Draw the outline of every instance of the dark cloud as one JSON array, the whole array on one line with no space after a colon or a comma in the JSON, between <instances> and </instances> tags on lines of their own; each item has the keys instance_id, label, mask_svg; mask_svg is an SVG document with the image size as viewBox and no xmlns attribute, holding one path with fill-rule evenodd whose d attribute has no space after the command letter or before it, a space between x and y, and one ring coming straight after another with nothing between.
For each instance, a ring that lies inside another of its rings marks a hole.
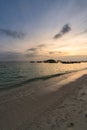
<instances>
[{"instance_id":1,"label":"dark cloud","mask_svg":"<svg viewBox=\"0 0 87 130\"><path fill-rule=\"evenodd\" d=\"M60 32L53 37L55 39L61 38L61 37L70 31L71 31L71 28L69 24L65 24L60 31Z\"/></svg>"},{"instance_id":2,"label":"dark cloud","mask_svg":"<svg viewBox=\"0 0 87 130\"><path fill-rule=\"evenodd\" d=\"M37 50L37 48L31 48L26 50L28 52L33 52Z\"/></svg>"},{"instance_id":3,"label":"dark cloud","mask_svg":"<svg viewBox=\"0 0 87 130\"><path fill-rule=\"evenodd\" d=\"M24 56L29 57L35 57L36 55L32 53L31 54L27 54Z\"/></svg>"},{"instance_id":4,"label":"dark cloud","mask_svg":"<svg viewBox=\"0 0 87 130\"><path fill-rule=\"evenodd\" d=\"M49 52L49 54L54 54L54 52Z\"/></svg>"},{"instance_id":5,"label":"dark cloud","mask_svg":"<svg viewBox=\"0 0 87 130\"><path fill-rule=\"evenodd\" d=\"M42 44L38 45L38 48L42 48L46 46L45 44Z\"/></svg>"},{"instance_id":6,"label":"dark cloud","mask_svg":"<svg viewBox=\"0 0 87 130\"><path fill-rule=\"evenodd\" d=\"M24 55L27 57L36 57L41 55L37 53L39 52L34 52L36 51L32 52L28 52L27 54Z\"/></svg>"},{"instance_id":7,"label":"dark cloud","mask_svg":"<svg viewBox=\"0 0 87 130\"><path fill-rule=\"evenodd\" d=\"M40 52L44 49L46 45L44 44L40 44L35 47L27 49L26 52L27 52L26 57L32 57L41 56Z\"/></svg>"},{"instance_id":8,"label":"dark cloud","mask_svg":"<svg viewBox=\"0 0 87 130\"><path fill-rule=\"evenodd\" d=\"M14 31L9 29L0 29L0 34L8 36L14 38L18 38L19 39L24 38L25 34L26 33Z\"/></svg>"},{"instance_id":9,"label":"dark cloud","mask_svg":"<svg viewBox=\"0 0 87 130\"><path fill-rule=\"evenodd\" d=\"M30 48L26 50L27 54L26 53L26 57L36 57L38 50L38 48L36 47L34 48Z\"/></svg>"},{"instance_id":10,"label":"dark cloud","mask_svg":"<svg viewBox=\"0 0 87 130\"><path fill-rule=\"evenodd\" d=\"M34 52L39 51L45 47L46 45L45 44L41 44L35 47L31 48L30 48L25 51L29 52Z\"/></svg>"},{"instance_id":11,"label":"dark cloud","mask_svg":"<svg viewBox=\"0 0 87 130\"><path fill-rule=\"evenodd\" d=\"M50 51L49 54L59 54L63 52L60 51Z\"/></svg>"}]
</instances>

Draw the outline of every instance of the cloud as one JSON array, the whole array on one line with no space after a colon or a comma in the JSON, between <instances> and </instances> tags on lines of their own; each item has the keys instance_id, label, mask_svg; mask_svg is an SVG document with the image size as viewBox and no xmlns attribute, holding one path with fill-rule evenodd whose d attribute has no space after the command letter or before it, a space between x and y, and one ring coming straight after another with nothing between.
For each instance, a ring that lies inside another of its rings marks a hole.
<instances>
[{"instance_id":1,"label":"cloud","mask_svg":"<svg viewBox=\"0 0 87 130\"><path fill-rule=\"evenodd\" d=\"M56 39L60 38L64 35L70 31L71 31L71 28L69 24L65 24L62 28L59 33L58 33L52 38Z\"/></svg>"},{"instance_id":2,"label":"cloud","mask_svg":"<svg viewBox=\"0 0 87 130\"><path fill-rule=\"evenodd\" d=\"M26 57L35 57L36 55L32 53L30 54L25 54Z\"/></svg>"},{"instance_id":3,"label":"cloud","mask_svg":"<svg viewBox=\"0 0 87 130\"><path fill-rule=\"evenodd\" d=\"M9 29L4 29L0 28L0 34L14 38L18 38L19 39L24 38L25 34L26 33L14 31Z\"/></svg>"},{"instance_id":4,"label":"cloud","mask_svg":"<svg viewBox=\"0 0 87 130\"><path fill-rule=\"evenodd\" d=\"M19 52L12 52L8 51L6 52L0 52L0 61L5 61L12 60L10 61L19 60L24 60L25 59L24 54L23 54Z\"/></svg>"},{"instance_id":5,"label":"cloud","mask_svg":"<svg viewBox=\"0 0 87 130\"><path fill-rule=\"evenodd\" d=\"M35 47L30 48L26 50L26 57L32 57L41 56L41 54L43 50L46 46L46 44L40 44Z\"/></svg>"},{"instance_id":6,"label":"cloud","mask_svg":"<svg viewBox=\"0 0 87 130\"><path fill-rule=\"evenodd\" d=\"M33 52L37 50L37 48L30 48L25 51L29 52Z\"/></svg>"},{"instance_id":7,"label":"cloud","mask_svg":"<svg viewBox=\"0 0 87 130\"><path fill-rule=\"evenodd\" d=\"M60 51L50 51L49 54L59 54L63 52Z\"/></svg>"},{"instance_id":8,"label":"cloud","mask_svg":"<svg viewBox=\"0 0 87 130\"><path fill-rule=\"evenodd\" d=\"M75 34L75 36L78 35L76 36L81 35L87 34L87 29L85 29L85 30Z\"/></svg>"},{"instance_id":9,"label":"cloud","mask_svg":"<svg viewBox=\"0 0 87 130\"><path fill-rule=\"evenodd\" d=\"M39 51L44 48L45 48L46 45L45 44L41 44L37 46L32 48L27 49L26 52L34 52Z\"/></svg>"},{"instance_id":10,"label":"cloud","mask_svg":"<svg viewBox=\"0 0 87 130\"><path fill-rule=\"evenodd\" d=\"M49 54L51 56L64 56L68 55L68 52L66 51L50 51Z\"/></svg>"},{"instance_id":11,"label":"cloud","mask_svg":"<svg viewBox=\"0 0 87 130\"><path fill-rule=\"evenodd\" d=\"M38 53L38 47L33 48L35 47L31 48L30 48L26 50L27 54L26 53L26 57L36 57L36 56Z\"/></svg>"},{"instance_id":12,"label":"cloud","mask_svg":"<svg viewBox=\"0 0 87 130\"><path fill-rule=\"evenodd\" d=\"M41 48L42 48L46 46L45 44L41 44L36 47Z\"/></svg>"}]
</instances>

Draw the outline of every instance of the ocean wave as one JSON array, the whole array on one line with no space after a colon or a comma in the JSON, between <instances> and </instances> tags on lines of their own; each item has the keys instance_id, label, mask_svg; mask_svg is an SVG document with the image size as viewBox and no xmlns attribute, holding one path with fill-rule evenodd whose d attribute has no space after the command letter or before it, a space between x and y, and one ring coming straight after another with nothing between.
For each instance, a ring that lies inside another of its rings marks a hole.
<instances>
[{"instance_id":1,"label":"ocean wave","mask_svg":"<svg viewBox=\"0 0 87 130\"><path fill-rule=\"evenodd\" d=\"M67 71L63 73L60 73L49 75L44 76L40 77L33 78L22 81L19 83L17 83L13 85L8 85L5 87L0 87L0 91L14 88L23 86L24 85L28 84L28 83L37 81L42 80L46 80L57 77L67 74L74 72L76 72L87 69L87 68L85 68L83 69L70 71Z\"/></svg>"},{"instance_id":2,"label":"ocean wave","mask_svg":"<svg viewBox=\"0 0 87 130\"><path fill-rule=\"evenodd\" d=\"M22 81L19 83L17 83L13 85L8 85L5 87L0 87L0 91L1 90L11 89L16 87L20 87L31 82L34 82L40 80L49 80L47 79L58 77L66 74L71 73L71 71L69 72L60 73L56 74L50 75L39 77L34 78L25 80L26 81Z\"/></svg>"}]
</instances>

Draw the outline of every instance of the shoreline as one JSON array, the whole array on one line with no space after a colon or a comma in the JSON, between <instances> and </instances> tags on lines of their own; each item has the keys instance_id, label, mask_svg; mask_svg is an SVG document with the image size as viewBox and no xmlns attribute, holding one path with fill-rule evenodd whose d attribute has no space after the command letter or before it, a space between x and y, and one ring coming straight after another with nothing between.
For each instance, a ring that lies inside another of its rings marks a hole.
<instances>
[{"instance_id":1,"label":"shoreline","mask_svg":"<svg viewBox=\"0 0 87 130\"><path fill-rule=\"evenodd\" d=\"M0 93L0 129L5 130L44 130L48 129L48 130L52 129L55 130L59 129L62 130L67 130L71 129L74 130L74 128L77 130L81 128L81 130L87 130L86 120L87 108L87 87L86 89L87 83L87 73L84 69L84 71L75 72L58 77L57 77L43 81L40 80L40 81L32 83L23 87L19 87L12 90L12 89L6 92L7 91Z\"/></svg>"},{"instance_id":2,"label":"shoreline","mask_svg":"<svg viewBox=\"0 0 87 130\"><path fill-rule=\"evenodd\" d=\"M38 82L40 80L44 80L42 81L47 80L48 80L52 78L56 78L57 76L57 78L64 75L71 74L77 72L84 71L82 70L87 70L87 68L82 68L84 69L70 71L67 71L63 73L60 73L49 75L44 76L40 77L32 78L33 79L28 79L19 83L6 87L2 87L0 88L0 92L12 89L20 87L25 86L28 84L31 84L33 82Z\"/></svg>"}]
</instances>

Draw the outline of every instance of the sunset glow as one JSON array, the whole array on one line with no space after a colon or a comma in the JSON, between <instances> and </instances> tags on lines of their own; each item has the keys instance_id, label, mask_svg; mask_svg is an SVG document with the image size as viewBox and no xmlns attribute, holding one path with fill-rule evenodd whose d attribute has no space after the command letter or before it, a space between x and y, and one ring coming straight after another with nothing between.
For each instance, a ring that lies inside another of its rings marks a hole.
<instances>
[{"instance_id":1,"label":"sunset glow","mask_svg":"<svg viewBox=\"0 0 87 130\"><path fill-rule=\"evenodd\" d=\"M0 60L27 60L36 59L53 58L58 58L62 56L74 56L79 57L77 56L82 55L83 59L85 58L83 56L84 54L86 59L87 55L87 7L87 1L85 0L47 0L41 1L43 0L37 0L38 2L37 4L35 0L25 0L27 1L21 0L16 0L12 3L13 2L8 2L4 3L4 1L1 2L0 7L0 14L1 18L0 25Z\"/></svg>"}]
</instances>

